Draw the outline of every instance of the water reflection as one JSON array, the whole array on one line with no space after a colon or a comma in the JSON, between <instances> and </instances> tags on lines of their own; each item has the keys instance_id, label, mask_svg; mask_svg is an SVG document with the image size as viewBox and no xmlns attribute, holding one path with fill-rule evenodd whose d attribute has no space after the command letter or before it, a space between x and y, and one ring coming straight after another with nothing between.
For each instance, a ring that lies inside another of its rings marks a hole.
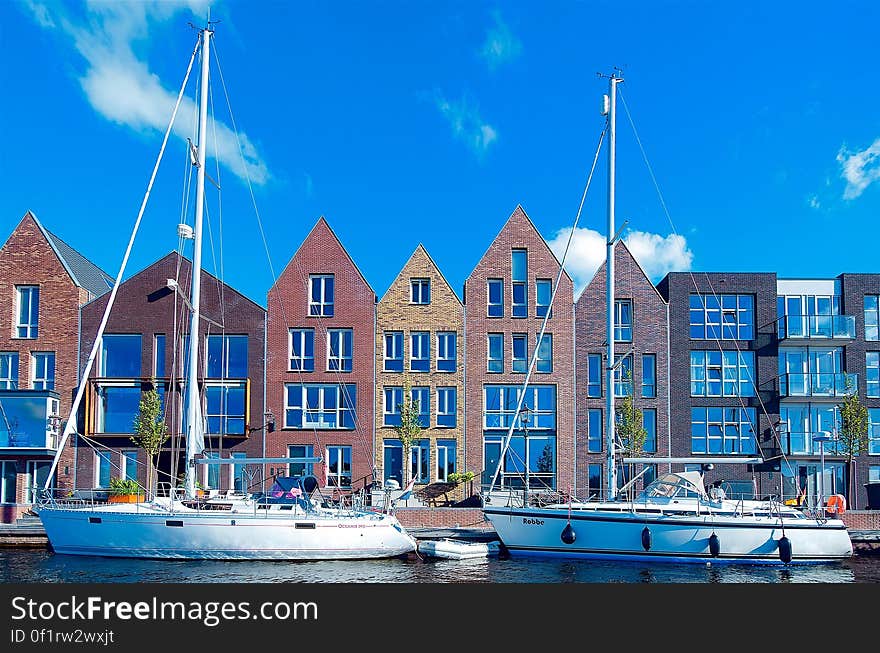
<instances>
[{"instance_id":1,"label":"water reflection","mask_svg":"<svg viewBox=\"0 0 880 653\"><path fill-rule=\"evenodd\" d=\"M126 583L153 582L297 583L348 582L409 583L773 583L880 583L880 557L855 557L845 563L799 566L784 568L754 565L711 565L586 561L528 558L482 559L459 561L414 558L366 561L283 562L164 561L112 559L57 555L41 550L0 550L0 582L103 582Z\"/></svg>"}]
</instances>

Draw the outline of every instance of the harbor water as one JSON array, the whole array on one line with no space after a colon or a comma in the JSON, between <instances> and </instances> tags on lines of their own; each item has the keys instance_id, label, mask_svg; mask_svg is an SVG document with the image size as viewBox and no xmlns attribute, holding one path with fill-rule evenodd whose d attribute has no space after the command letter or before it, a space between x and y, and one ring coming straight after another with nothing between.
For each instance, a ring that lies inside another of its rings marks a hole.
<instances>
[{"instance_id":1,"label":"harbor water","mask_svg":"<svg viewBox=\"0 0 880 653\"><path fill-rule=\"evenodd\" d=\"M642 563L507 557L453 561L410 556L392 559L359 561L285 562L174 561L121 559L57 555L42 549L0 549L0 583L353 583L835 583L880 583L880 556L856 556L842 563L780 567L756 565Z\"/></svg>"}]
</instances>

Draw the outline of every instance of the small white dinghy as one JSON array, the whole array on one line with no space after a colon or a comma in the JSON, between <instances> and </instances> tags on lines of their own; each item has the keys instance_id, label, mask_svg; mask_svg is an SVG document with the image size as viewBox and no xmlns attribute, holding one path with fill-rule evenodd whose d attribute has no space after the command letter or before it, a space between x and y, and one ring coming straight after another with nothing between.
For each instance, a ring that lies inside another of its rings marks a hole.
<instances>
[{"instance_id":1,"label":"small white dinghy","mask_svg":"<svg viewBox=\"0 0 880 653\"><path fill-rule=\"evenodd\" d=\"M483 558L499 554L500 546L498 541L484 542L470 542L454 539L445 538L438 540L423 540L418 543L418 552L433 557L456 560Z\"/></svg>"}]
</instances>

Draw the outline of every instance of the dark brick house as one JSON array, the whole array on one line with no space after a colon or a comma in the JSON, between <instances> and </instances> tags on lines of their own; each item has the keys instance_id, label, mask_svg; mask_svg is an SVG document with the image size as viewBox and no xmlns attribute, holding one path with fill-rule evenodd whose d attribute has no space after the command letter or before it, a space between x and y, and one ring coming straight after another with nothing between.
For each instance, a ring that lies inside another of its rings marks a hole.
<instances>
[{"instance_id":1,"label":"dark brick house","mask_svg":"<svg viewBox=\"0 0 880 653\"><path fill-rule=\"evenodd\" d=\"M81 489L105 489L113 476L135 478L143 484L146 479L146 456L131 440L132 424L142 392L154 387L161 396L165 420L171 436L159 458L159 482L168 482L184 474L185 353L188 347L190 321L188 306L192 269L190 261L172 252L130 277L120 285L93 368L81 412L83 433L95 446L80 440L77 447L77 487ZM264 374L265 310L203 269L201 278L200 367L198 374L206 427L204 456L226 458L263 456L264 416L263 378ZM198 482L206 489L245 489L262 479L262 469L247 464L199 466ZM81 307L80 357L84 368L107 303L107 295Z\"/></svg>"},{"instance_id":2,"label":"dark brick house","mask_svg":"<svg viewBox=\"0 0 880 653\"><path fill-rule=\"evenodd\" d=\"M622 240L615 245L615 356L624 359L616 369L615 396L632 395L635 408L641 410L647 436L643 450L645 454L670 456L669 422L667 305ZM605 490L607 485L605 422L606 396L605 379L607 337L606 265L604 262L579 297L575 305L575 355L577 411L575 435L576 441L576 487L579 495L588 496ZM667 471L668 465L658 469L655 465L641 477L640 485L651 481L658 471ZM627 467L618 476L619 485L630 471ZM643 467L639 464L632 474L640 473Z\"/></svg>"},{"instance_id":3,"label":"dark brick house","mask_svg":"<svg viewBox=\"0 0 880 653\"><path fill-rule=\"evenodd\" d=\"M68 415L77 381L77 351L79 306L110 290L113 279L43 226L32 212L28 210L0 250L0 405L3 409L0 430L0 511L3 521L12 521L31 506L34 496L30 489L42 486L54 456L64 421ZM74 483L73 447L68 445L62 453L53 485L69 489ZM37 413L44 416L39 422L32 419Z\"/></svg>"},{"instance_id":4,"label":"dark brick house","mask_svg":"<svg viewBox=\"0 0 880 653\"><path fill-rule=\"evenodd\" d=\"M313 473L329 494L359 490L372 482L374 465L374 438L376 295L323 217L317 222L268 293L267 370L267 403L276 420L276 429L267 442L267 457L320 457L322 463L275 468L275 473Z\"/></svg>"},{"instance_id":5,"label":"dark brick house","mask_svg":"<svg viewBox=\"0 0 880 653\"><path fill-rule=\"evenodd\" d=\"M484 484L490 482L498 464L502 443L510 427L521 387L534 350L560 264L521 206L517 207L464 283L465 337L466 468L480 474ZM524 404L530 409L527 440L523 428L516 424L506 461L496 485L513 488L524 487L524 461L529 460L529 484L534 491L551 488L567 492L574 484L574 350L573 283L567 273L563 273Z\"/></svg>"}]
</instances>

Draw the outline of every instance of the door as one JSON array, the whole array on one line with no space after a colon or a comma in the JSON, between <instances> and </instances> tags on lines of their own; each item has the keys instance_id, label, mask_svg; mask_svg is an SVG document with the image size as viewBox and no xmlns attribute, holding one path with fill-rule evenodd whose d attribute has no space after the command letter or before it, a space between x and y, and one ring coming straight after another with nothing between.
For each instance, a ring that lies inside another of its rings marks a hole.
<instances>
[{"instance_id":1,"label":"door","mask_svg":"<svg viewBox=\"0 0 880 653\"><path fill-rule=\"evenodd\" d=\"M808 396L809 382L809 372L807 350L803 348L779 348L780 395L784 396Z\"/></svg>"}]
</instances>

